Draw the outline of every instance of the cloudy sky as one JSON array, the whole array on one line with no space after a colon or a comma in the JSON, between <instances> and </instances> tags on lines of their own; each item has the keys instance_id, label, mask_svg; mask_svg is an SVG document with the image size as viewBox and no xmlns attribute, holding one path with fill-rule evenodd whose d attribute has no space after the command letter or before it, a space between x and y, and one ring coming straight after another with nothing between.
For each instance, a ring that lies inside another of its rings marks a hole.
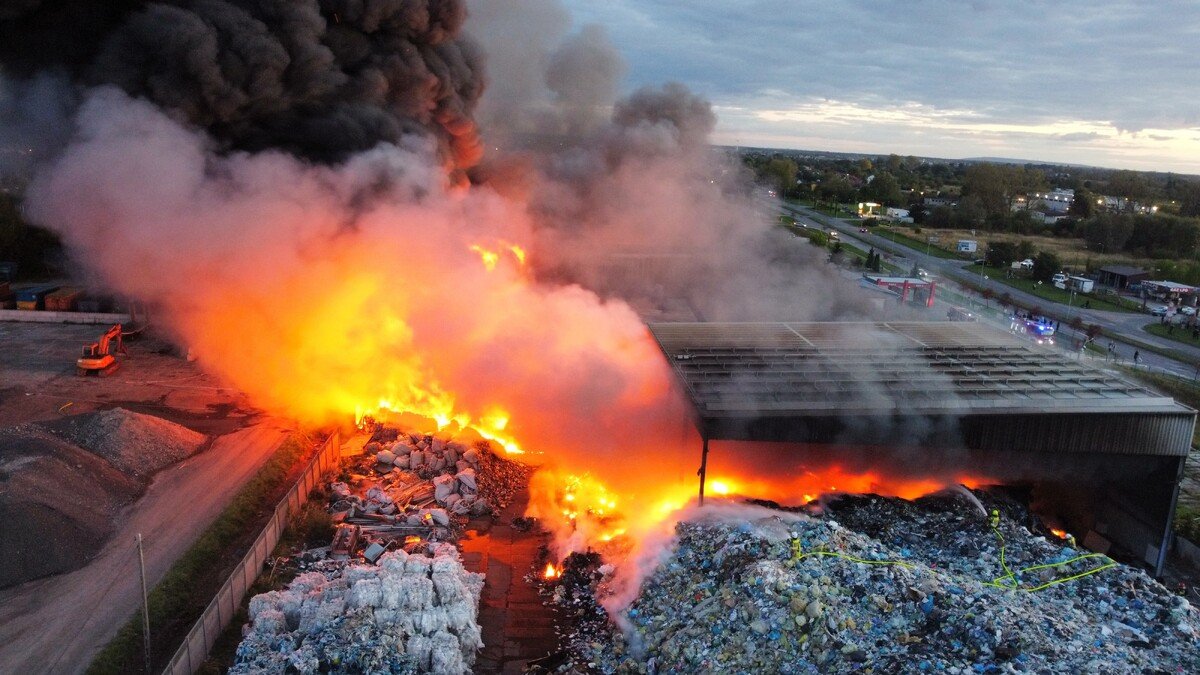
<instances>
[{"instance_id":1,"label":"cloudy sky","mask_svg":"<svg viewBox=\"0 0 1200 675\"><path fill-rule=\"evenodd\" d=\"M947 157L1006 157L1200 174L1200 3L1170 0L1150 2L1091 0L853 0L565 0L576 24L601 23L629 63L625 88L677 79L711 98L720 117L718 142L728 144Z\"/></svg>"}]
</instances>

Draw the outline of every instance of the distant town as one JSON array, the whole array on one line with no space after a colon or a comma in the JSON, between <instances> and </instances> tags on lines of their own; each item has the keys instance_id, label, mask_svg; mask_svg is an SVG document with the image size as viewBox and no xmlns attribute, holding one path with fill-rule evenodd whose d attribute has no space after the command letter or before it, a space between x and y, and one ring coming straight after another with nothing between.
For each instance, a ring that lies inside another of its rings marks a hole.
<instances>
[{"instance_id":1,"label":"distant town","mask_svg":"<svg viewBox=\"0 0 1200 675\"><path fill-rule=\"evenodd\" d=\"M1159 280L1188 285L1200 285L1200 180L1196 176L1000 160L943 160L893 155L874 157L821 152L739 149L740 158L759 180L783 197L831 212L866 217L868 226L879 221L896 224L902 233L928 245L929 231L940 239L931 246L955 253L958 241L977 240L979 253L990 265L1003 266L1025 259L1040 260L1033 279L1047 283L1059 272L1100 277L1103 268L1122 268L1121 288L1143 280Z\"/></svg>"}]
</instances>

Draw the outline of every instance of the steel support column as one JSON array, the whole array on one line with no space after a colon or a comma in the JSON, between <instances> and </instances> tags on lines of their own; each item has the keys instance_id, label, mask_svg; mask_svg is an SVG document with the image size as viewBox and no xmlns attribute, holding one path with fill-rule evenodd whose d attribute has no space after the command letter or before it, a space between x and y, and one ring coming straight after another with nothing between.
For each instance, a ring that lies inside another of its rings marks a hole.
<instances>
[{"instance_id":1,"label":"steel support column","mask_svg":"<svg viewBox=\"0 0 1200 675\"><path fill-rule=\"evenodd\" d=\"M702 455L700 467L698 471L698 475L700 479L699 484L699 504L703 507L704 501L707 459L709 451L709 440L707 435L702 435Z\"/></svg>"},{"instance_id":2,"label":"steel support column","mask_svg":"<svg viewBox=\"0 0 1200 675\"><path fill-rule=\"evenodd\" d=\"M1153 573L1156 578L1161 578L1166 561L1173 534L1173 525L1181 483L1183 476L1186 457L1180 457L1177 461L1176 473L1173 483L1169 505L1163 535Z\"/></svg>"}]
</instances>

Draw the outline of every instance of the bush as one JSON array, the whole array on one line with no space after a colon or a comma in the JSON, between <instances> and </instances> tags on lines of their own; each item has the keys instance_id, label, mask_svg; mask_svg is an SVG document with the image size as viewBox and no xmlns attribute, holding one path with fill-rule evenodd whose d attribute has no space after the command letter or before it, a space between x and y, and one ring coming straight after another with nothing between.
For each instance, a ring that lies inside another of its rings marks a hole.
<instances>
[{"instance_id":1,"label":"bush","mask_svg":"<svg viewBox=\"0 0 1200 675\"><path fill-rule=\"evenodd\" d=\"M305 549L312 548L329 544L333 536L335 527L331 517L326 507L326 500L322 494L314 490L309 499L298 513L294 515L288 542L290 546Z\"/></svg>"},{"instance_id":2,"label":"bush","mask_svg":"<svg viewBox=\"0 0 1200 675\"><path fill-rule=\"evenodd\" d=\"M1177 509L1174 526L1177 533L1195 543L1200 542L1200 511L1193 508L1180 505Z\"/></svg>"}]
</instances>

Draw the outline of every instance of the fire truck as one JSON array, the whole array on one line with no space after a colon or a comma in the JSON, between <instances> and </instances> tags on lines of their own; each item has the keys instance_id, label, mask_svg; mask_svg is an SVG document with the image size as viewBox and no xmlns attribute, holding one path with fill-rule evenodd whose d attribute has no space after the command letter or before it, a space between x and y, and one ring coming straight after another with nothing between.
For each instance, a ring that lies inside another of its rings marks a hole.
<instances>
[{"instance_id":1,"label":"fire truck","mask_svg":"<svg viewBox=\"0 0 1200 675\"><path fill-rule=\"evenodd\" d=\"M1017 316L1012 318L1009 330L1015 334L1023 336L1040 345L1053 345L1055 332L1054 322L1043 317L1034 318Z\"/></svg>"}]
</instances>

